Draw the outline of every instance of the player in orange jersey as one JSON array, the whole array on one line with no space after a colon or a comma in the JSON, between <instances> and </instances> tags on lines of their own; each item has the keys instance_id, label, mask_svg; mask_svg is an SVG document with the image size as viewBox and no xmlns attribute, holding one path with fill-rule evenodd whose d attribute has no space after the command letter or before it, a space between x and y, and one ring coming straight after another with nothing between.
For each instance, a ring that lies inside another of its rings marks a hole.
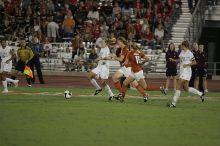
<instances>
[{"instance_id":1,"label":"player in orange jersey","mask_svg":"<svg viewBox=\"0 0 220 146\"><path fill-rule=\"evenodd\" d=\"M138 92L139 91L142 94L144 98L144 102L148 102L147 101L149 97L149 95L144 91L147 89L147 85L145 79L142 66L144 64L149 60L148 58L143 52L139 51L139 48L136 43L132 43L131 48L131 50L126 57L126 59L123 65L127 65L130 64L131 68L131 72L129 76L125 79L123 83L122 88L120 95L120 98L123 103L125 95L125 94L127 90L127 86L131 83L136 80L138 84L139 88Z\"/></svg>"}]
</instances>

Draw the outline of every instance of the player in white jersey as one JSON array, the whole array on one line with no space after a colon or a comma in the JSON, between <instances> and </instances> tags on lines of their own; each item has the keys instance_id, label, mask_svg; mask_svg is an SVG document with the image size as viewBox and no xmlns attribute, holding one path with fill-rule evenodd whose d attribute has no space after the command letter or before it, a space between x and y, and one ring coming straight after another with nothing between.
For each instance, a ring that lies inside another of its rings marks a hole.
<instances>
[{"instance_id":1,"label":"player in white jersey","mask_svg":"<svg viewBox=\"0 0 220 146\"><path fill-rule=\"evenodd\" d=\"M99 53L99 57L96 60L98 63L97 67L92 70L88 75L88 78L92 84L96 89L95 94L93 95L95 95L99 94L102 90L102 88L105 88L107 91L109 95L109 100L113 100L111 99L115 96L114 95L111 90L111 89L107 83L107 80L109 76L109 61L107 60L111 60L111 56L109 48L106 43L105 39L102 39L101 48ZM99 85L95 80L100 78L101 80L101 88Z\"/></svg>"},{"instance_id":2,"label":"player in white jersey","mask_svg":"<svg viewBox=\"0 0 220 146\"><path fill-rule=\"evenodd\" d=\"M10 78L6 77L10 75L12 68L12 61L14 57L14 52L13 54L12 48L6 45L6 41L2 39L0 49L1 66L1 78L4 89L2 92L3 93L8 93L8 90L7 85L10 81L11 82L16 85L14 86L17 87L18 85L19 80L14 80Z\"/></svg>"},{"instance_id":3,"label":"player in white jersey","mask_svg":"<svg viewBox=\"0 0 220 146\"><path fill-rule=\"evenodd\" d=\"M191 66L196 64L196 62L192 52L189 49L189 45L188 41L183 41L182 44L182 50L179 56L180 68L180 74L176 89L176 90L173 97L172 103L168 104L168 107L176 107L176 104L180 96L182 86L186 91L187 91L194 94L198 95L201 99L203 103L204 99L204 94L196 89L191 87L188 87L188 84L192 74L191 67Z\"/></svg>"}]
</instances>

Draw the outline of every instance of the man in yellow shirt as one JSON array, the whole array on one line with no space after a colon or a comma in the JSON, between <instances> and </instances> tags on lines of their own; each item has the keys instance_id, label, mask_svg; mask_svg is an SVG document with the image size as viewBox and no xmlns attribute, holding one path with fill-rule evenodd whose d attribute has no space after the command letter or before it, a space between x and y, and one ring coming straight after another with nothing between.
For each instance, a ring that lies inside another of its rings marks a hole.
<instances>
[{"instance_id":1,"label":"man in yellow shirt","mask_svg":"<svg viewBox=\"0 0 220 146\"><path fill-rule=\"evenodd\" d=\"M25 40L21 40L20 45L20 47L17 51L17 56L19 59L15 67L16 73L16 75L19 71L23 73L26 65L28 65L30 60L32 59L34 55L32 49L30 48L26 45L26 41ZM27 76L26 80L27 79L28 86L31 87L31 81L30 77Z\"/></svg>"}]
</instances>

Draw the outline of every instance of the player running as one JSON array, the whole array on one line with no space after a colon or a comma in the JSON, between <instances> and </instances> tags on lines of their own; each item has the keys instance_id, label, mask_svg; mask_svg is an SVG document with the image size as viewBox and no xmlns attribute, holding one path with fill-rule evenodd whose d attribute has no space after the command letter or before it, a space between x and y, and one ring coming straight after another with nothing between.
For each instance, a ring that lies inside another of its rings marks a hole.
<instances>
[{"instance_id":1,"label":"player running","mask_svg":"<svg viewBox=\"0 0 220 146\"><path fill-rule=\"evenodd\" d=\"M114 73L112 77L112 79L114 83L115 88L121 93L122 87L120 81L121 78L124 77L128 77L131 73L131 65L129 64L124 64L126 57L129 52L128 43L123 37L119 37L117 40L117 44L119 47L116 51L116 56L113 56L113 59L120 62L121 66L121 68ZM134 80L131 84L132 87L134 87L141 93L143 92L143 88L140 86L136 80ZM152 85L147 87L147 90L158 90L161 88L158 86L152 86ZM161 89L161 91L163 90L165 89ZM115 99L120 99L118 98L117 98Z\"/></svg>"},{"instance_id":2,"label":"player running","mask_svg":"<svg viewBox=\"0 0 220 146\"><path fill-rule=\"evenodd\" d=\"M1 43L0 50L1 66L1 75L0 73L2 83L4 88L2 92L3 93L8 93L8 90L7 86L9 82L12 82L15 86L16 88L18 85L19 80L15 80L8 77L9 76L11 76L12 64L12 60L14 59L15 55L11 47L7 46L6 41L7 40L2 40Z\"/></svg>"},{"instance_id":3,"label":"player running","mask_svg":"<svg viewBox=\"0 0 220 146\"><path fill-rule=\"evenodd\" d=\"M106 40L102 38L101 44L100 48L101 47L99 54L99 56L96 60L98 63L97 67L92 70L88 75L88 78L92 84L96 89L95 93L93 94L95 95L99 94L102 90L102 88L105 88L109 95L108 99L111 100L114 96L114 95L111 90L111 89L107 83L107 80L109 76L109 61L107 60L111 60L111 57L109 48L106 43ZM100 78L101 80L101 88L99 85L95 80Z\"/></svg>"},{"instance_id":4,"label":"player running","mask_svg":"<svg viewBox=\"0 0 220 146\"><path fill-rule=\"evenodd\" d=\"M183 41L182 44L182 50L179 56L180 66L180 74L179 79L177 84L175 93L174 94L172 102L169 105L168 103L168 107L176 107L177 102L180 96L182 86L186 91L187 91L194 94L199 95L200 99L201 97L202 103L204 100L203 93L198 91L197 89L190 87L188 87L189 81L191 77L192 73L191 68L191 66L196 64L196 62L192 52L189 49L189 45L188 41Z\"/></svg>"},{"instance_id":5,"label":"player running","mask_svg":"<svg viewBox=\"0 0 220 146\"><path fill-rule=\"evenodd\" d=\"M138 84L138 91L143 95L144 101L146 103L149 97L149 95L144 91L147 89L147 85L145 79L142 66L144 64L149 60L148 58L143 52L139 51L139 47L134 43L132 43L131 47L131 51L127 54L125 62L124 61L123 65L130 65L131 67L131 71L127 78L124 80L121 91L120 95L120 99L123 103L125 95L127 90L127 86L131 83L136 80Z\"/></svg>"}]
</instances>

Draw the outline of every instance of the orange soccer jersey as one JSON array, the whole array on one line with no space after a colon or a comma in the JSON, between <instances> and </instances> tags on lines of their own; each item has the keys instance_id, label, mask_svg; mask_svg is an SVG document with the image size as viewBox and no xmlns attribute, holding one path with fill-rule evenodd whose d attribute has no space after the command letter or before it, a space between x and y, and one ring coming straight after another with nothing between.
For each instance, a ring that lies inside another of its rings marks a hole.
<instances>
[{"instance_id":1,"label":"orange soccer jersey","mask_svg":"<svg viewBox=\"0 0 220 146\"><path fill-rule=\"evenodd\" d=\"M132 51L128 54L127 58L131 66L131 70L135 73L141 71L142 70L142 66L140 64L141 58L144 58L145 57L144 53L137 51Z\"/></svg>"},{"instance_id":2,"label":"orange soccer jersey","mask_svg":"<svg viewBox=\"0 0 220 146\"><path fill-rule=\"evenodd\" d=\"M121 65L125 62L126 58L127 54L128 56L129 50L127 46L123 47L125 48L120 48L116 51L116 55L119 57L122 55L124 55L124 57L123 61L120 62ZM128 64L126 64L125 67L130 67L130 65Z\"/></svg>"}]
</instances>

